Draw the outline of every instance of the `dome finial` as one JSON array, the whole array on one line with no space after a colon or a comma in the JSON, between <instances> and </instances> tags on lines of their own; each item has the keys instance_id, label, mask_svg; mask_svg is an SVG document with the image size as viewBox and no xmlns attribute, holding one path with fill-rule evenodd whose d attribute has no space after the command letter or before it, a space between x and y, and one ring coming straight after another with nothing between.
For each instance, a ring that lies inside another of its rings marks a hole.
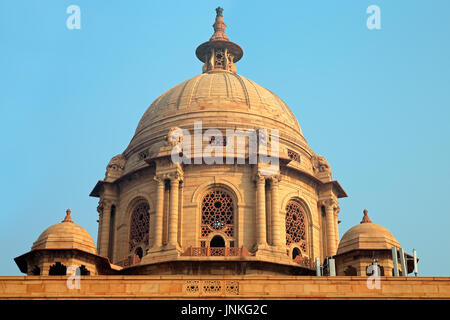
<instances>
[{"instance_id":1,"label":"dome finial","mask_svg":"<svg viewBox=\"0 0 450 320\"><path fill-rule=\"evenodd\" d=\"M66 215L63 221L61 222L69 222L73 223L73 222L70 215L71 214L71 210L69 209L66 210Z\"/></svg>"},{"instance_id":2,"label":"dome finial","mask_svg":"<svg viewBox=\"0 0 450 320\"><path fill-rule=\"evenodd\" d=\"M219 7L216 8L216 16L223 16L223 11L224 9L219 6Z\"/></svg>"},{"instance_id":3,"label":"dome finial","mask_svg":"<svg viewBox=\"0 0 450 320\"><path fill-rule=\"evenodd\" d=\"M210 39L210 41L218 41L220 40L225 41L229 41L229 39L225 33L226 26L224 22L223 15L223 8L219 7L217 8L216 9L216 17L214 25L213 23L214 32L213 36Z\"/></svg>"},{"instance_id":4,"label":"dome finial","mask_svg":"<svg viewBox=\"0 0 450 320\"><path fill-rule=\"evenodd\" d=\"M361 224L364 223L372 223L372 222L369 217L368 214L368 210L366 209L365 208L363 212L364 214L362 221L360 222Z\"/></svg>"},{"instance_id":5,"label":"dome finial","mask_svg":"<svg viewBox=\"0 0 450 320\"><path fill-rule=\"evenodd\" d=\"M202 71L205 73L214 70L223 70L230 71L234 73L236 72L236 68L234 64L241 59L243 55L243 51L241 47L235 43L230 41L228 37L225 33L226 26L223 17L223 8L219 7L216 10L216 17L213 25L214 33L208 42L201 44L196 51L196 55L204 64Z\"/></svg>"}]
</instances>

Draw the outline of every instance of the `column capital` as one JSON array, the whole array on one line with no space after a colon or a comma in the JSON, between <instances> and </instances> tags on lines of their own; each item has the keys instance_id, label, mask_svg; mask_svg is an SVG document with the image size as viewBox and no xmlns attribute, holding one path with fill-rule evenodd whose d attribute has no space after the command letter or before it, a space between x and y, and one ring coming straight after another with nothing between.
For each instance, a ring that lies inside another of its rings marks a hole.
<instances>
[{"instance_id":1,"label":"column capital","mask_svg":"<svg viewBox=\"0 0 450 320\"><path fill-rule=\"evenodd\" d=\"M336 217L337 217L340 211L340 207L337 205L335 208L335 212L334 212Z\"/></svg>"},{"instance_id":2,"label":"column capital","mask_svg":"<svg viewBox=\"0 0 450 320\"><path fill-rule=\"evenodd\" d=\"M261 173L256 173L253 178L253 181L257 183L265 183L265 181L267 177L266 175L262 175Z\"/></svg>"},{"instance_id":3,"label":"column capital","mask_svg":"<svg viewBox=\"0 0 450 320\"><path fill-rule=\"evenodd\" d=\"M97 207L97 211L100 215L101 214L103 213L105 209L110 209L113 204L114 204L114 200L110 199L101 199Z\"/></svg>"},{"instance_id":4,"label":"column capital","mask_svg":"<svg viewBox=\"0 0 450 320\"><path fill-rule=\"evenodd\" d=\"M278 185L278 184L282 179L281 175L279 174L274 175L270 176L271 183L274 185Z\"/></svg>"},{"instance_id":5,"label":"column capital","mask_svg":"<svg viewBox=\"0 0 450 320\"><path fill-rule=\"evenodd\" d=\"M183 175L181 173L177 172L172 172L174 173L168 173L167 176L169 180L170 178L171 183L175 183L178 182L183 181Z\"/></svg>"},{"instance_id":6,"label":"column capital","mask_svg":"<svg viewBox=\"0 0 450 320\"><path fill-rule=\"evenodd\" d=\"M338 203L338 201L334 199L328 199L324 200L319 200L318 203L321 207L323 205L327 209L331 209L335 210L339 208Z\"/></svg>"},{"instance_id":7,"label":"column capital","mask_svg":"<svg viewBox=\"0 0 450 320\"><path fill-rule=\"evenodd\" d=\"M163 175L155 175L153 178L153 180L159 183L164 183L164 180L167 178Z\"/></svg>"},{"instance_id":8,"label":"column capital","mask_svg":"<svg viewBox=\"0 0 450 320\"><path fill-rule=\"evenodd\" d=\"M104 206L102 201L100 201L97 207L97 211L99 214L100 216L103 212Z\"/></svg>"}]
</instances>

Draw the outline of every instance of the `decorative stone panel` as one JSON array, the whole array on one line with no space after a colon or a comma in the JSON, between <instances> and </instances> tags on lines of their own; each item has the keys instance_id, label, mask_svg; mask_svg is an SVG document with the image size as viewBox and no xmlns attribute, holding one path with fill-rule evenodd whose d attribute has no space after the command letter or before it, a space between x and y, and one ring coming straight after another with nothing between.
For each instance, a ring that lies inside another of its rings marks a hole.
<instances>
[{"instance_id":1,"label":"decorative stone panel","mask_svg":"<svg viewBox=\"0 0 450 320\"><path fill-rule=\"evenodd\" d=\"M239 281L235 280L187 280L184 285L185 293L189 295L199 295L220 296L239 295Z\"/></svg>"}]
</instances>

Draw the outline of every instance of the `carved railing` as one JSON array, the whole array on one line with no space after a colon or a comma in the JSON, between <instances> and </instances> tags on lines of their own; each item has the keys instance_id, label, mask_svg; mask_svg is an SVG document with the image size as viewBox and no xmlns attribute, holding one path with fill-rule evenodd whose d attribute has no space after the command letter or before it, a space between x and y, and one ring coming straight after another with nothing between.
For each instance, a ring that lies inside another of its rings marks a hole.
<instances>
[{"instance_id":1,"label":"carved railing","mask_svg":"<svg viewBox=\"0 0 450 320\"><path fill-rule=\"evenodd\" d=\"M299 255L293 260L293 261L298 264L302 267L309 269L315 269L315 263L313 259L307 257L303 257Z\"/></svg>"},{"instance_id":2,"label":"carved railing","mask_svg":"<svg viewBox=\"0 0 450 320\"><path fill-rule=\"evenodd\" d=\"M183 256L195 256L204 257L209 256L228 257L249 256L253 255L244 247L239 248L235 247L188 247L185 252L180 255Z\"/></svg>"},{"instance_id":3,"label":"carved railing","mask_svg":"<svg viewBox=\"0 0 450 320\"><path fill-rule=\"evenodd\" d=\"M133 255L126 258L125 259L115 263L114 264L119 266L126 267L134 265L139 263L141 259L137 255Z\"/></svg>"}]
</instances>

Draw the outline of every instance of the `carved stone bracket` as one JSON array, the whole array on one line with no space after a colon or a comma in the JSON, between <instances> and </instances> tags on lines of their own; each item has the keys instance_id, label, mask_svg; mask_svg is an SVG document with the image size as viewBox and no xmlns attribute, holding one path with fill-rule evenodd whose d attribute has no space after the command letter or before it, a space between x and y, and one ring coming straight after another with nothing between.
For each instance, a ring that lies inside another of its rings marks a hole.
<instances>
[{"instance_id":1,"label":"carved stone bracket","mask_svg":"<svg viewBox=\"0 0 450 320\"><path fill-rule=\"evenodd\" d=\"M268 176L264 175L263 175L260 173L256 173L253 177L253 181L256 183L261 183L265 182L266 178L268 178Z\"/></svg>"},{"instance_id":2,"label":"carved stone bracket","mask_svg":"<svg viewBox=\"0 0 450 320\"><path fill-rule=\"evenodd\" d=\"M277 174L278 175L274 175L270 176L270 179L273 185L278 185L278 184L282 179L281 175Z\"/></svg>"},{"instance_id":3,"label":"carved stone bracket","mask_svg":"<svg viewBox=\"0 0 450 320\"><path fill-rule=\"evenodd\" d=\"M318 206L325 206L325 208L333 208L333 209L336 213L336 210L340 210L338 204L337 200L333 199L327 199L325 200L319 200L318 204L320 205Z\"/></svg>"}]
</instances>

